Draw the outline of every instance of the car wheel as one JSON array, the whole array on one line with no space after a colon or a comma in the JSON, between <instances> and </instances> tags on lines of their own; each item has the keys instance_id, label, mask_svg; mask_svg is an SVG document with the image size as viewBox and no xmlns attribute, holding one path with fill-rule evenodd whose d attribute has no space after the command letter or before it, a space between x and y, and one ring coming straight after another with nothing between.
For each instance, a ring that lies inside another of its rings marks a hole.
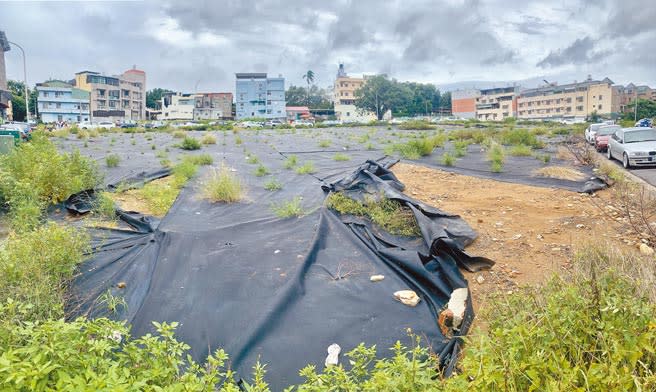
<instances>
[{"instance_id":1,"label":"car wheel","mask_svg":"<svg viewBox=\"0 0 656 392\"><path fill-rule=\"evenodd\" d=\"M628 156L625 152L623 155L622 163L624 168L627 169L631 167L630 164Z\"/></svg>"},{"instance_id":2,"label":"car wheel","mask_svg":"<svg viewBox=\"0 0 656 392\"><path fill-rule=\"evenodd\" d=\"M608 160L612 160L612 156L610 146L608 146L607 149L607 156Z\"/></svg>"}]
</instances>

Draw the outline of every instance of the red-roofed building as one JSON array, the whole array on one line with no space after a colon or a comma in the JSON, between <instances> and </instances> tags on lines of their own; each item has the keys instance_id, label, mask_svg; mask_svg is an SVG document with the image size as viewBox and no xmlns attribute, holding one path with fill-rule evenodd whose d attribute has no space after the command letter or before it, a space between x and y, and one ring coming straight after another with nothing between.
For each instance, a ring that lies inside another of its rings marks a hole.
<instances>
[{"instance_id":1,"label":"red-roofed building","mask_svg":"<svg viewBox=\"0 0 656 392\"><path fill-rule=\"evenodd\" d=\"M284 109L286 109L286 117L289 122L294 122L298 120L305 120L313 118L307 106L288 106Z\"/></svg>"}]
</instances>

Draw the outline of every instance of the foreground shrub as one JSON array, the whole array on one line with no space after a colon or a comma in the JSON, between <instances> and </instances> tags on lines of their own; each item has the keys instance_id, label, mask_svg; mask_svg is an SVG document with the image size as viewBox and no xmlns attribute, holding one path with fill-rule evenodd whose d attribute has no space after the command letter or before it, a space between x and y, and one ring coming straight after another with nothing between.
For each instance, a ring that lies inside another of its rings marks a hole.
<instances>
[{"instance_id":1,"label":"foreground shrub","mask_svg":"<svg viewBox=\"0 0 656 392\"><path fill-rule=\"evenodd\" d=\"M505 153L503 147L497 143L493 142L488 153L488 158L490 161L491 171L497 173L502 172L505 159Z\"/></svg>"},{"instance_id":2,"label":"foreground shrub","mask_svg":"<svg viewBox=\"0 0 656 392\"><path fill-rule=\"evenodd\" d=\"M545 145L537 138L536 134L524 128L519 129L505 129L501 132L500 136L500 140L502 144L507 145L522 145L529 146L532 148L541 148Z\"/></svg>"},{"instance_id":3,"label":"foreground shrub","mask_svg":"<svg viewBox=\"0 0 656 392\"><path fill-rule=\"evenodd\" d=\"M217 140L215 135L211 134L205 134L201 139L201 143L204 144L208 145L211 144L216 144Z\"/></svg>"},{"instance_id":4,"label":"foreground shrub","mask_svg":"<svg viewBox=\"0 0 656 392\"><path fill-rule=\"evenodd\" d=\"M211 155L209 154L200 154L198 155L189 155L184 157L182 161L187 161L195 165L203 166L204 165L210 165L213 163L213 159Z\"/></svg>"},{"instance_id":5,"label":"foreground shrub","mask_svg":"<svg viewBox=\"0 0 656 392\"><path fill-rule=\"evenodd\" d=\"M85 232L77 228L60 226L54 223L49 223L31 231L20 234L11 234L0 251L0 303L5 303L9 298L29 304L23 319L25 321L43 320L49 317L58 318L63 316L63 305L67 282L71 278L78 263L82 261L84 255L89 249L89 239ZM4 317L0 313L0 320Z\"/></svg>"},{"instance_id":6,"label":"foreground shrub","mask_svg":"<svg viewBox=\"0 0 656 392\"><path fill-rule=\"evenodd\" d=\"M295 170L297 174L311 174L316 172L314 165L315 164L311 161L306 161L302 166L298 166Z\"/></svg>"},{"instance_id":7,"label":"foreground shrub","mask_svg":"<svg viewBox=\"0 0 656 392\"><path fill-rule=\"evenodd\" d=\"M227 167L223 166L219 170L214 170L210 173L209 177L203 185L203 193L204 197L214 202L235 202L241 200L244 195L244 191L240 179L235 176Z\"/></svg>"},{"instance_id":8,"label":"foreground shrub","mask_svg":"<svg viewBox=\"0 0 656 392\"><path fill-rule=\"evenodd\" d=\"M35 133L30 143L22 143L9 154L0 157L0 195L8 206L12 227L17 230L28 230L38 224L45 208L51 204L64 201L71 195L78 192L96 187L101 181L97 166L93 161L80 155L78 151L67 154L58 152L55 146L42 133Z\"/></svg>"},{"instance_id":9,"label":"foreground shrub","mask_svg":"<svg viewBox=\"0 0 656 392\"><path fill-rule=\"evenodd\" d=\"M489 332L471 340L463 358L461 381L471 380L466 390L495 391L540 391L544 390L565 391L639 391L656 390L656 356L654 348L656 344L655 305L646 299L636 296L634 282L614 272L602 273L609 265L608 254L602 253L595 259L586 254L584 274L577 274L569 281L555 277L543 288L522 290L497 301L489 316Z\"/></svg>"}]
</instances>

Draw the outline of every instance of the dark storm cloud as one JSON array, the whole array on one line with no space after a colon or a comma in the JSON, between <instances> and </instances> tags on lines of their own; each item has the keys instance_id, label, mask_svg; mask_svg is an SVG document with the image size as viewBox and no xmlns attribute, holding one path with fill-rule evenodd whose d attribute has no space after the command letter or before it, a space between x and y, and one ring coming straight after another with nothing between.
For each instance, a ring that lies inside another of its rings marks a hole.
<instances>
[{"instance_id":1,"label":"dark storm cloud","mask_svg":"<svg viewBox=\"0 0 656 392\"><path fill-rule=\"evenodd\" d=\"M581 39L577 39L569 46L564 49L560 49L550 52L544 59L537 63L537 66L541 67L558 66L566 64L581 64L589 61L591 53L594 47L594 42L592 38L588 37L585 37Z\"/></svg>"},{"instance_id":2,"label":"dark storm cloud","mask_svg":"<svg viewBox=\"0 0 656 392\"><path fill-rule=\"evenodd\" d=\"M530 78L547 68L555 72L581 72L607 75L614 79L630 79L639 74L643 83L656 79L649 61L656 50L655 8L650 0L572 0L556 3L545 0L405 0L285 0L166 0L162 1L96 2L76 3L74 10L68 2L0 2L0 29L5 30L10 38L23 44L28 52L29 82L36 83L51 77L69 80L77 70L89 69L111 74L120 73L134 64L148 73L148 88L163 87L186 91L233 90L235 72L260 71L285 75L288 84L303 84L301 77L309 68L315 71L317 84L324 87L332 83L338 62L344 62L351 74L385 72L396 79L441 83L458 79ZM6 54L10 78L22 77L21 56L14 50Z\"/></svg>"}]
</instances>

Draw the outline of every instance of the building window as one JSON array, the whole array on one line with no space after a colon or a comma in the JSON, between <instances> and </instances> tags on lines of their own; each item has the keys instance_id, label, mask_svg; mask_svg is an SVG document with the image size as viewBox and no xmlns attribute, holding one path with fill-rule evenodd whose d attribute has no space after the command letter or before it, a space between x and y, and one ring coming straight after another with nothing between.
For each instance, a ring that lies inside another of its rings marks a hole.
<instances>
[{"instance_id":1,"label":"building window","mask_svg":"<svg viewBox=\"0 0 656 392\"><path fill-rule=\"evenodd\" d=\"M63 117L62 115L58 115L57 118L59 122L63 121Z\"/></svg>"},{"instance_id":2,"label":"building window","mask_svg":"<svg viewBox=\"0 0 656 392\"><path fill-rule=\"evenodd\" d=\"M600 105L602 104L598 105L598 109L601 110L602 109L602 105Z\"/></svg>"},{"instance_id":3,"label":"building window","mask_svg":"<svg viewBox=\"0 0 656 392\"><path fill-rule=\"evenodd\" d=\"M577 106L576 109L578 111L583 111L583 106Z\"/></svg>"},{"instance_id":4,"label":"building window","mask_svg":"<svg viewBox=\"0 0 656 392\"><path fill-rule=\"evenodd\" d=\"M583 98L585 97L582 96L577 96L576 101L579 102L583 102Z\"/></svg>"},{"instance_id":5,"label":"building window","mask_svg":"<svg viewBox=\"0 0 656 392\"><path fill-rule=\"evenodd\" d=\"M346 116L350 116L350 112L346 112Z\"/></svg>"},{"instance_id":6,"label":"building window","mask_svg":"<svg viewBox=\"0 0 656 392\"><path fill-rule=\"evenodd\" d=\"M599 97L600 102L601 101L603 96L601 94Z\"/></svg>"},{"instance_id":7,"label":"building window","mask_svg":"<svg viewBox=\"0 0 656 392\"><path fill-rule=\"evenodd\" d=\"M61 103L56 103L56 107L57 109L61 108Z\"/></svg>"},{"instance_id":8,"label":"building window","mask_svg":"<svg viewBox=\"0 0 656 392\"><path fill-rule=\"evenodd\" d=\"M43 97L49 97L49 92L45 91L43 91Z\"/></svg>"}]
</instances>

